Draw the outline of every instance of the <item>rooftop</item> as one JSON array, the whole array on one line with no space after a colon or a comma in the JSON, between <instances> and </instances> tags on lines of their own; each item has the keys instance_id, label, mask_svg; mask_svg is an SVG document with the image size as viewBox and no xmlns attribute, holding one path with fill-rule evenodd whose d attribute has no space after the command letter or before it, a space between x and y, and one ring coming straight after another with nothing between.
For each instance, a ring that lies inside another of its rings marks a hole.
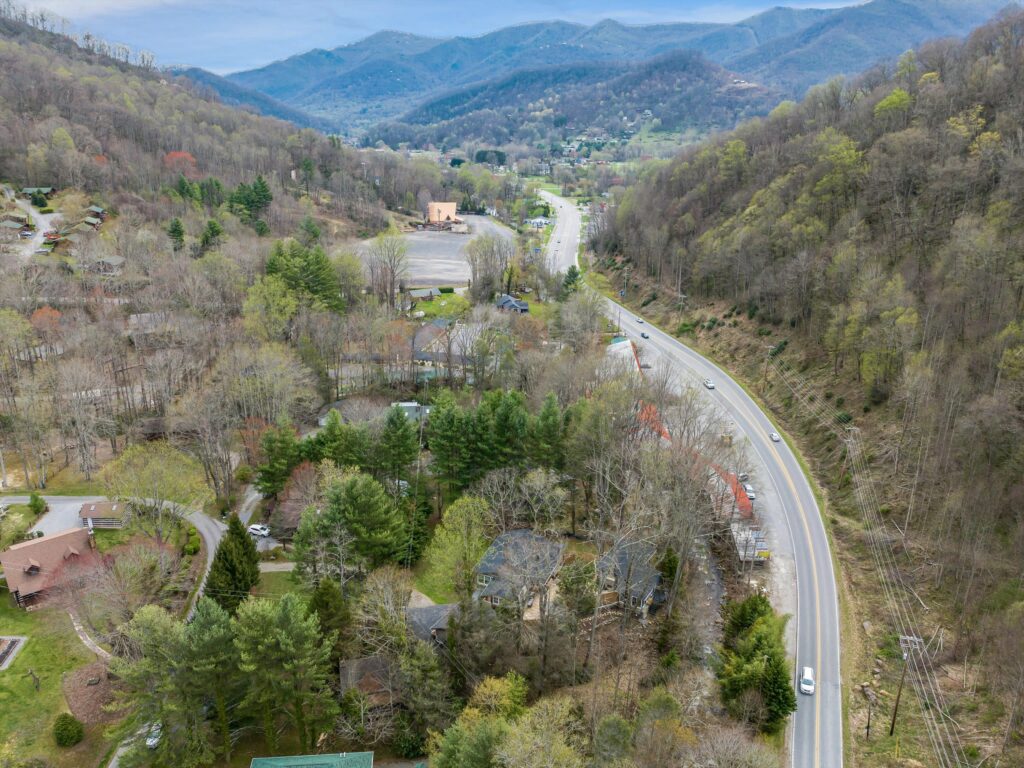
<instances>
[{"instance_id":1,"label":"rooftop","mask_svg":"<svg viewBox=\"0 0 1024 768\"><path fill-rule=\"evenodd\" d=\"M344 753L313 755L269 757L253 758L249 768L373 768L373 752L354 752L352 753Z\"/></svg>"}]
</instances>

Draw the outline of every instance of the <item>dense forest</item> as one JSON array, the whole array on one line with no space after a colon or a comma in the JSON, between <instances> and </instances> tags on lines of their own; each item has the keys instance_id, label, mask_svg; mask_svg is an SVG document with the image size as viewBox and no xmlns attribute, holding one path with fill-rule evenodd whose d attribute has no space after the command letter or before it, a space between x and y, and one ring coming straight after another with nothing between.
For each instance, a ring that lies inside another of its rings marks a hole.
<instances>
[{"instance_id":1,"label":"dense forest","mask_svg":"<svg viewBox=\"0 0 1024 768\"><path fill-rule=\"evenodd\" d=\"M395 122L382 125L368 132L366 142L381 140L394 147L405 141L415 146L436 145L462 146L475 141L497 146L513 144L545 147L581 133L616 138L645 120L664 131L694 130L702 134L735 126L740 120L766 112L778 99L768 89L741 82L737 78L693 52L677 52L638 64L591 63L519 72L497 81L457 91L422 105Z\"/></svg>"},{"instance_id":2,"label":"dense forest","mask_svg":"<svg viewBox=\"0 0 1024 768\"><path fill-rule=\"evenodd\" d=\"M842 420L866 430L879 479L885 534L899 542L902 561L917 588L934 586L951 607L947 624L946 659L987 660L992 688L1010 690L1010 718L1020 718L1021 678L1007 674L1002 640L1020 635L1020 601L1024 599L1019 552L1024 536L1022 468L1024 464L1024 288L1022 208L1024 204L1024 102L1019 84L1024 78L1024 15L1015 12L976 31L965 43L938 40L902 57L895 67L877 67L851 82L833 81L812 89L802 103L781 103L771 114L659 167L628 192L595 229L594 240L608 271L630 266L652 294L683 308L679 330L711 341L720 319L700 310L710 304L726 307L725 328L745 324L760 338L745 343L758 378L768 340L774 355L811 382L819 399L848 388ZM820 431L808 439L834 462L834 503L852 505L841 444L830 446Z\"/></svg>"}]
</instances>

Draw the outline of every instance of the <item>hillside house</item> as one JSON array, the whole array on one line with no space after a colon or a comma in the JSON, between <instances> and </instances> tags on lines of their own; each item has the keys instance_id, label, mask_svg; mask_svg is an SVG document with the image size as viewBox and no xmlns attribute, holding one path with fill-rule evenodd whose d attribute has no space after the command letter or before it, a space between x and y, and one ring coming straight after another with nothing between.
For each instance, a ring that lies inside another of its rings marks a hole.
<instances>
[{"instance_id":1,"label":"hillside house","mask_svg":"<svg viewBox=\"0 0 1024 768\"><path fill-rule=\"evenodd\" d=\"M477 566L475 599L497 606L508 603L529 607L539 592L551 590L561 562L564 544L550 540L528 529L517 529L500 534L492 543Z\"/></svg>"},{"instance_id":2,"label":"hillside house","mask_svg":"<svg viewBox=\"0 0 1024 768\"><path fill-rule=\"evenodd\" d=\"M415 401L392 402L391 407L399 407L410 421L418 424L424 421L429 417L431 409L430 406L422 405Z\"/></svg>"},{"instance_id":3,"label":"hillside house","mask_svg":"<svg viewBox=\"0 0 1024 768\"><path fill-rule=\"evenodd\" d=\"M55 190L53 187L47 186L45 187L26 187L21 189L20 194L26 198L30 198L37 193L49 198L54 194Z\"/></svg>"},{"instance_id":4,"label":"hillside house","mask_svg":"<svg viewBox=\"0 0 1024 768\"><path fill-rule=\"evenodd\" d=\"M523 314L529 313L529 306L527 302L515 298L507 294L502 294L496 302L496 308L500 310L514 313Z\"/></svg>"},{"instance_id":5,"label":"hillside house","mask_svg":"<svg viewBox=\"0 0 1024 768\"><path fill-rule=\"evenodd\" d=\"M459 608L458 604L436 604L427 606L408 608L406 614L407 621L410 629L417 638L425 642L441 645L446 644L449 619L458 614Z\"/></svg>"},{"instance_id":6,"label":"hillside house","mask_svg":"<svg viewBox=\"0 0 1024 768\"><path fill-rule=\"evenodd\" d=\"M105 220L107 215L106 210L100 206L92 205L86 209L90 216L95 217L101 220Z\"/></svg>"},{"instance_id":7,"label":"hillside house","mask_svg":"<svg viewBox=\"0 0 1024 768\"><path fill-rule=\"evenodd\" d=\"M66 576L69 565L82 566L95 561L97 557L88 531L83 528L72 528L61 532L13 545L0 554L0 565L3 569L9 592L18 606L27 607L43 597L46 591L57 585Z\"/></svg>"},{"instance_id":8,"label":"hillside house","mask_svg":"<svg viewBox=\"0 0 1024 768\"><path fill-rule=\"evenodd\" d=\"M601 605L617 605L628 606L645 618L652 608L662 605L665 599L661 584L661 575L654 562L656 554L655 548L647 542L620 542L598 560L597 570L601 583Z\"/></svg>"},{"instance_id":9,"label":"hillside house","mask_svg":"<svg viewBox=\"0 0 1024 768\"><path fill-rule=\"evenodd\" d=\"M118 529L123 527L127 520L127 506L121 502L100 501L96 502L87 502L82 505L79 512L80 523L84 527L90 529L100 528L111 529Z\"/></svg>"},{"instance_id":10,"label":"hillside house","mask_svg":"<svg viewBox=\"0 0 1024 768\"><path fill-rule=\"evenodd\" d=\"M440 289L436 288L422 288L418 289L413 289L408 292L411 303L423 301L428 302L434 300L442 295Z\"/></svg>"}]
</instances>

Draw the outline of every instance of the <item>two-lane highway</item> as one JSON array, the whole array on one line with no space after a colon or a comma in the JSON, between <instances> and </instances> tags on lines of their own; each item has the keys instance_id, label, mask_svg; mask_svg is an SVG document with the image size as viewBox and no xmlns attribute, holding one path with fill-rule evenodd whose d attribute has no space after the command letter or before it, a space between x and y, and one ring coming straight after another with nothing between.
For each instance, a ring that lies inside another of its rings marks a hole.
<instances>
[{"instance_id":1,"label":"two-lane highway","mask_svg":"<svg viewBox=\"0 0 1024 768\"><path fill-rule=\"evenodd\" d=\"M682 379L696 382L709 377L716 387L707 393L746 439L758 484L758 503L769 530L768 535L777 556L768 567L775 570L774 584L789 582L792 594L772 594L777 606L794 613L791 643L797 673L802 666L814 667L818 687L814 696L798 695L798 708L793 720L790 738L793 768L841 768L843 761L842 715L842 684L840 670L839 610L836 583L829 543L813 491L788 443L771 441L769 434L778 430L754 400L725 371L660 329L637 321L635 314L611 300L606 300L608 317L622 317L622 331L637 344L645 360L657 367L664 366ZM581 227L581 213L571 202L550 193L540 193L553 204L558 217L548 254L551 267L563 271L576 261Z\"/></svg>"}]
</instances>

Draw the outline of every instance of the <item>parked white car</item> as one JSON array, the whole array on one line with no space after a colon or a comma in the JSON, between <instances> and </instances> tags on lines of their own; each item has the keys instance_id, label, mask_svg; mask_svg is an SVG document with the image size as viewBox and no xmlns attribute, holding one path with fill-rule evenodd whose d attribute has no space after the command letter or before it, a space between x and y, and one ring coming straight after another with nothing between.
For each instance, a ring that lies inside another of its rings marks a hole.
<instances>
[{"instance_id":1,"label":"parked white car","mask_svg":"<svg viewBox=\"0 0 1024 768\"><path fill-rule=\"evenodd\" d=\"M256 537L269 537L271 532L268 526L263 524L254 524L249 526L248 533Z\"/></svg>"},{"instance_id":2,"label":"parked white car","mask_svg":"<svg viewBox=\"0 0 1024 768\"><path fill-rule=\"evenodd\" d=\"M145 740L146 747L151 750L156 749L159 745L162 735L162 723L158 721L144 728L146 733Z\"/></svg>"},{"instance_id":3,"label":"parked white car","mask_svg":"<svg viewBox=\"0 0 1024 768\"><path fill-rule=\"evenodd\" d=\"M815 681L813 668L809 667L803 667L801 671L799 686L800 692L807 695L813 695L815 692Z\"/></svg>"},{"instance_id":4,"label":"parked white car","mask_svg":"<svg viewBox=\"0 0 1024 768\"><path fill-rule=\"evenodd\" d=\"M743 486L747 496L751 500L756 500L756 495L754 487L748 483Z\"/></svg>"}]
</instances>

